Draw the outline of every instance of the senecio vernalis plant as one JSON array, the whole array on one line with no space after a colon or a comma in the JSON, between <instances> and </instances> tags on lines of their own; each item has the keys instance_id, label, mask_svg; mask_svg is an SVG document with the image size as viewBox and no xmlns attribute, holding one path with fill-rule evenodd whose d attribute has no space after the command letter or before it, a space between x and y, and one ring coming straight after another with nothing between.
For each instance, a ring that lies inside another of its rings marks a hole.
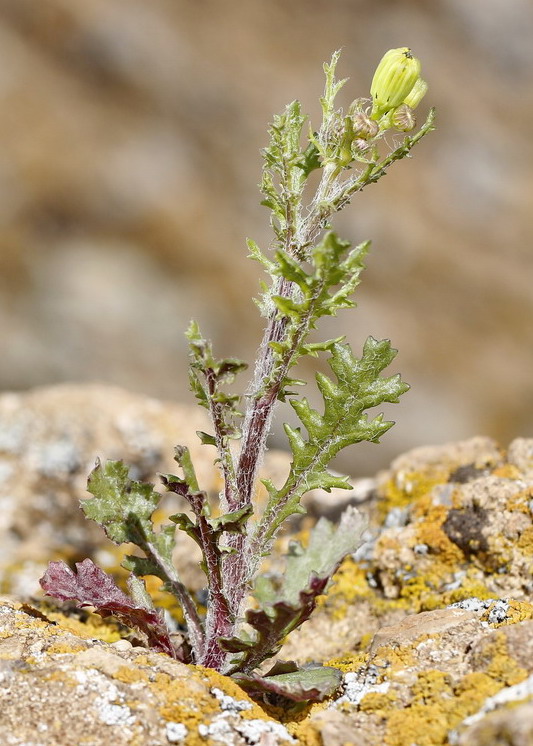
<instances>
[{"instance_id":1,"label":"senecio vernalis plant","mask_svg":"<svg viewBox=\"0 0 533 746\"><path fill-rule=\"evenodd\" d=\"M135 544L141 553L128 555L123 566L130 571L127 596L90 558L76 564L75 572L63 562L52 562L40 582L47 595L92 607L103 616L111 615L140 631L148 645L182 661L200 664L230 675L253 694L275 694L297 701L320 699L332 693L340 682L340 671L317 665L300 669L292 662L279 662L268 672L257 673L258 666L279 651L286 636L308 619L341 561L360 545L364 522L355 509L347 509L336 527L324 519L319 520L305 545L291 543L282 577L262 572L262 562L270 553L279 528L292 515L305 512L300 499L313 489L351 488L346 478L328 471L328 465L343 448L362 441L376 442L393 425L380 414L370 419L365 412L385 402L397 402L408 387L398 375L381 376L396 354L389 341L369 337L358 359L342 337L321 342L309 340L320 318L355 305L352 299L369 245L368 241L353 248L330 229L330 217L348 205L355 194L381 178L395 161L402 160L433 127L433 109L417 133L397 135L415 130L414 110L428 88L420 77L420 64L407 47L388 51L378 65L370 88L371 98L356 98L344 113L334 102L345 81L334 78L339 52L326 64L321 127L314 132L295 100L271 124L260 187L275 236L268 254L248 240L250 255L262 265L268 278L256 303L267 322L252 381L245 396L245 415L238 410L240 398L226 389L247 366L235 358L217 359L194 321L186 332L190 347L190 385L200 405L209 411L213 432L198 432L202 444L215 448L224 486L215 506L198 483L188 448L178 445L175 457L182 473L162 476L164 488L186 500L191 512L172 515L165 525L154 524L153 516L162 496L152 485L131 480L122 461L98 462L87 483L93 499L81 501L85 515L100 524L114 544ZM264 453L276 402L289 401L304 428L284 425L292 455L288 476L281 486L263 478L267 496L264 504L256 498L258 472ZM207 588L206 611L183 583L171 559L178 527L200 546ZM293 390L304 382L293 377L293 369L302 357L326 352L332 375L316 374L317 386L324 400L321 412ZM156 575L180 604L187 631L186 642L153 603L142 578Z\"/></svg>"}]
</instances>

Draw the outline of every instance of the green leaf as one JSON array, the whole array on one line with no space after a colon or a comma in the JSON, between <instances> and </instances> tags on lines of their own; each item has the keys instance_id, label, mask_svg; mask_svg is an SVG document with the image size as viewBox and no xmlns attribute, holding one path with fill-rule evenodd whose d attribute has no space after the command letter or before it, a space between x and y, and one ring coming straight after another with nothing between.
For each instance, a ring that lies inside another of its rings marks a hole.
<instances>
[{"instance_id":1,"label":"green leaf","mask_svg":"<svg viewBox=\"0 0 533 746\"><path fill-rule=\"evenodd\" d=\"M247 522L253 513L253 509L252 505L248 505L242 508L215 518L208 519L208 523L213 531L218 534L225 532L243 533Z\"/></svg>"},{"instance_id":2,"label":"green leaf","mask_svg":"<svg viewBox=\"0 0 533 746\"><path fill-rule=\"evenodd\" d=\"M320 153L315 142L310 142L308 146L302 155L302 157L298 165L302 170L305 176L308 177L311 172L322 167Z\"/></svg>"},{"instance_id":3,"label":"green leaf","mask_svg":"<svg viewBox=\"0 0 533 746\"><path fill-rule=\"evenodd\" d=\"M335 380L319 372L316 376L317 384L324 401L323 413L314 409L306 399L291 399L290 402L307 431L307 439L299 429L286 425L285 428L293 456L290 473L284 485L279 490L269 489L270 499L255 535L267 546L281 524L292 514L300 511L300 499L309 490L319 488L329 490L334 487L350 488L346 480L330 473L327 469L329 463L344 447L363 441L376 442L394 424L383 419L382 414L370 420L365 411L385 402L398 402L399 398L410 387L401 380L400 376L382 377L381 373L395 357L396 353L388 340L378 341L371 337L366 341L361 359L355 358L348 344L332 343L329 361Z\"/></svg>"},{"instance_id":4,"label":"green leaf","mask_svg":"<svg viewBox=\"0 0 533 746\"><path fill-rule=\"evenodd\" d=\"M344 557L357 549L360 544L361 535L366 523L356 509L351 507L343 515L337 527L325 519L321 519L312 530L307 548L295 542L290 547L286 562L286 569L281 578L264 575L257 576L253 594L259 607L246 611L245 620L255 631L255 644L251 648L248 637L224 638L220 643L226 651L240 653L235 670L249 672L267 658L275 654L280 648L286 635L306 621L316 606L316 598L323 593L330 579Z\"/></svg>"},{"instance_id":5,"label":"green leaf","mask_svg":"<svg viewBox=\"0 0 533 746\"><path fill-rule=\"evenodd\" d=\"M269 274L273 274L275 263L268 259L264 253L260 249L256 242L251 239L247 239L247 246L249 250L249 258L259 262L265 269Z\"/></svg>"},{"instance_id":6,"label":"green leaf","mask_svg":"<svg viewBox=\"0 0 533 746\"><path fill-rule=\"evenodd\" d=\"M294 669L287 672L271 675L260 676L256 674L249 675L238 673L234 674L232 678L251 696L255 697L273 695L295 702L303 703L321 701L335 692L342 682L342 673L337 669L331 667L315 666L299 669L295 666L286 666Z\"/></svg>"},{"instance_id":7,"label":"green leaf","mask_svg":"<svg viewBox=\"0 0 533 746\"><path fill-rule=\"evenodd\" d=\"M245 362L236 358L226 358L218 361L215 366L215 371L218 379L227 381L228 382L232 382L237 374L247 369L249 365Z\"/></svg>"},{"instance_id":8,"label":"green leaf","mask_svg":"<svg viewBox=\"0 0 533 746\"><path fill-rule=\"evenodd\" d=\"M129 543L142 544L148 537L155 536L151 518L161 499L161 494L155 491L153 485L130 480L127 467L122 461L107 461L104 467L99 461L88 479L88 490L95 498L81 501L81 507L86 516L101 525L110 539L116 544Z\"/></svg>"},{"instance_id":9,"label":"green leaf","mask_svg":"<svg viewBox=\"0 0 533 746\"><path fill-rule=\"evenodd\" d=\"M200 440L203 445L208 445L217 446L216 437L203 431L195 431Z\"/></svg>"}]
</instances>

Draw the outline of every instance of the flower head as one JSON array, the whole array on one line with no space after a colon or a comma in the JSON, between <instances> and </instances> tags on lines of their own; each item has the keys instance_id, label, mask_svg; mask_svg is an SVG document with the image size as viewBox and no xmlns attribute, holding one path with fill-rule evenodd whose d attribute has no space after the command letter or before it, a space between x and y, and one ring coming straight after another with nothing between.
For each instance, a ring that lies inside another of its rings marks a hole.
<instances>
[{"instance_id":1,"label":"flower head","mask_svg":"<svg viewBox=\"0 0 533 746\"><path fill-rule=\"evenodd\" d=\"M414 87L420 76L421 65L419 60L411 54L411 50L407 47L403 47L389 50L382 58L375 72L371 86L371 93L373 104L371 117L375 120L380 118L384 114L403 103Z\"/></svg>"}]
</instances>

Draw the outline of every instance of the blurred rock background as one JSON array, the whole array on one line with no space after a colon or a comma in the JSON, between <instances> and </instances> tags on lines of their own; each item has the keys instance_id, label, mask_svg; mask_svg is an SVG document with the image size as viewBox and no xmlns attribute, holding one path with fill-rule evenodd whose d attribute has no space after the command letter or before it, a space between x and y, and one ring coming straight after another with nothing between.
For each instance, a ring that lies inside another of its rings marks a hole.
<instances>
[{"instance_id":1,"label":"blurred rock background","mask_svg":"<svg viewBox=\"0 0 533 746\"><path fill-rule=\"evenodd\" d=\"M373 250L359 295L359 311L342 315L340 323L356 350L367 335L390 337L401 351L396 366L413 387L403 403L387 411L398 423L379 448L364 446L349 456L351 473L368 473L412 446L487 434L505 443L515 436L531 434L533 415L532 241L533 237L533 5L527 0L230 0L0 0L0 333L2 340L0 390L20 389L62 381L102 381L157 396L190 402L186 381L186 348L182 333L191 316L197 318L220 352L252 359L263 325L249 299L258 286L259 268L244 259L246 235L268 246L267 211L259 205L260 154L272 114L296 96L317 121L323 63L337 47L344 47L339 74L350 77L345 102L367 93L374 67L386 49L409 44L421 59L430 90L421 112L431 103L438 108L438 130L416 148L413 161L399 163L383 181L365 191L336 223L342 235L356 242L372 237Z\"/></svg>"}]
</instances>

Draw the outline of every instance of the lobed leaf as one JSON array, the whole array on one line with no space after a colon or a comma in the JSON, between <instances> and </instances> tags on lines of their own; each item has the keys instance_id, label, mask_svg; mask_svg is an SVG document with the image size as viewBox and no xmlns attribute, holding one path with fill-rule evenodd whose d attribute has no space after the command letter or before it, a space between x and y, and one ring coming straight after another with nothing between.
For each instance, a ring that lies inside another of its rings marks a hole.
<instances>
[{"instance_id":1,"label":"lobed leaf","mask_svg":"<svg viewBox=\"0 0 533 746\"><path fill-rule=\"evenodd\" d=\"M245 615L246 622L252 628L254 635L251 639L248 634L221 639L220 644L225 651L238 653L235 663L235 671L250 672L264 660L278 652L286 636L308 619L315 607L317 597L323 593L330 579L346 555L356 550L359 545L365 522L355 508L349 508L343 515L337 528L325 519L321 519L312 530L307 548L293 542L287 555L286 568L282 578L274 578L262 574L256 579L254 594L258 608L249 609Z\"/></svg>"},{"instance_id":2,"label":"lobed leaf","mask_svg":"<svg viewBox=\"0 0 533 746\"><path fill-rule=\"evenodd\" d=\"M409 388L398 375L382 378L381 373L397 355L388 340L378 341L371 337L366 341L361 359L355 358L348 344L334 342L331 346L331 356L328 361L336 380L321 373L316 374L317 385L324 399L324 410L320 412L312 407L306 398L289 400L307 432L306 438L300 428L284 425L293 457L289 475L284 485L278 491L268 486L270 498L256 533L257 541L266 547L280 525L293 513L301 512L300 499L309 490L319 488L329 490L334 487L349 488L347 481L328 472L327 468L332 459L345 447L363 441L378 442L381 436L392 426L393 422L385 421L381 415L369 420L365 411L385 402L398 402L400 396Z\"/></svg>"},{"instance_id":3,"label":"lobed leaf","mask_svg":"<svg viewBox=\"0 0 533 746\"><path fill-rule=\"evenodd\" d=\"M269 694L296 702L321 701L327 697L332 695L342 682L342 675L339 670L331 667L314 666L299 668L292 662L279 662L270 672L263 676L256 674L246 674L238 673L233 675L234 680L253 697L261 697L268 702Z\"/></svg>"},{"instance_id":4,"label":"lobed leaf","mask_svg":"<svg viewBox=\"0 0 533 746\"><path fill-rule=\"evenodd\" d=\"M98 460L96 466L89 476L87 489L95 498L81 501L81 507L86 516L101 525L110 539L116 544L131 543L142 545L148 537L154 534L151 518L161 499L161 494L155 491L152 484L138 482L130 479L127 466L121 461L107 461L104 467Z\"/></svg>"},{"instance_id":5,"label":"lobed leaf","mask_svg":"<svg viewBox=\"0 0 533 746\"><path fill-rule=\"evenodd\" d=\"M91 606L102 617L113 616L128 627L138 628L146 635L149 645L175 658L176 652L170 638L170 634L161 613L146 604L146 595L142 597L139 587L135 585L136 600L129 597L116 585L114 579L97 566L89 558L75 564L76 571L72 570L64 561L50 563L40 583L46 594L63 601L75 601L80 607Z\"/></svg>"}]
</instances>

